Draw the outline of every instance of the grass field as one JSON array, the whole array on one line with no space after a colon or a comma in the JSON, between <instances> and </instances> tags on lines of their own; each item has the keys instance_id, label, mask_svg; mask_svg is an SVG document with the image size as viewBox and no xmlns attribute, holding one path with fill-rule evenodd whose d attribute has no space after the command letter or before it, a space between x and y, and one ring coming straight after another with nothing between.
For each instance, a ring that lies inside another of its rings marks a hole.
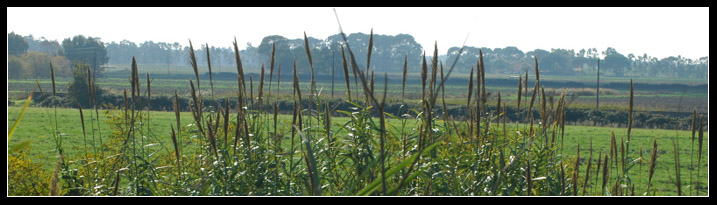
<instances>
[{"instance_id":1,"label":"grass field","mask_svg":"<svg viewBox=\"0 0 717 205\"><path fill-rule=\"evenodd\" d=\"M660 195L676 195L675 186L672 140L677 138L680 148L681 173L689 173L690 152L691 136L690 131L661 130L657 129L633 129L631 146L629 152L631 156L640 156L639 150L643 150L642 157L647 157L650 153L653 139L657 138L660 146L658 153L658 161L653 182ZM54 142L51 136L52 128L47 119L54 118L55 110L51 108L30 107L25 114L18 129L12 139L8 143L8 147L25 140L31 140L31 147L30 156L43 164L45 171L49 172L53 169L58 157ZM581 148L581 169L584 173L590 151L589 147L591 139L593 144L592 152L594 156L592 160L592 171L596 169L597 153L607 153L610 149L610 134L614 131L617 138L625 137L625 129L602 127L578 126L566 126L565 131L563 152L566 157L575 157L578 142ZM64 135L64 145L68 155L82 156L83 144L84 146L79 110L75 109L57 108L58 131ZM169 125L175 123L175 114L171 112L152 111L150 115L152 133L157 133L156 137L165 154L171 154L172 146ZM644 185L648 175L647 161L643 161L644 167L640 170L631 171L634 176L642 176L631 180L637 181L635 190L644 190ZM8 127L13 123L21 110L19 106L8 107ZM333 122L337 130L350 119L346 117L334 117ZM282 128L291 123L291 115L279 115L279 122ZM101 123L102 136L108 137L113 131L107 123ZM183 112L181 116L183 126L191 123L191 113ZM401 121L396 119L387 119L389 127L401 128ZM90 125L90 110L84 110L85 124ZM514 130L515 124L507 124L507 131ZM335 133L336 136L347 135L346 130ZM107 116L100 110L100 119L107 120ZM704 174L699 177L704 181L708 181L708 175ZM702 163L702 169L707 170L709 163ZM682 175L683 183L688 180L687 175ZM705 141L709 141L708 132L705 132ZM416 129L413 125L409 124L407 129ZM709 162L709 156L705 155L704 161ZM390 130L396 135L399 130ZM708 146L703 152L709 153ZM288 136L284 146L288 146ZM528 125L522 124L518 127L524 127ZM590 186L597 186L591 182ZM97 139L100 134L96 134ZM89 144L91 139L87 139Z\"/></svg>"},{"instance_id":2,"label":"grass field","mask_svg":"<svg viewBox=\"0 0 717 205\"><path fill-rule=\"evenodd\" d=\"M702 113L708 113L707 93L669 89L668 85L665 90L637 91L634 95L635 104L634 111L643 111L691 112L693 108ZM8 94L11 99L24 99L32 87L39 83L43 89L49 89L52 85L50 79L26 80L20 80L8 79ZM627 110L626 106L629 96L629 87L624 89L612 90L610 94L600 94L600 107L605 110ZM172 95L176 88L188 87L188 79L172 79L152 78L153 96ZM447 105L464 105L467 98L466 85L459 85L447 84L445 88ZM121 95L123 90L130 86L126 78L102 78L97 80L97 84L111 93L117 95ZM495 94L500 90L502 99L507 102L509 106L514 106L517 99L517 87L487 85L486 92ZM235 80L217 79L213 80L215 96L235 96L237 85ZM593 94L585 96L576 96L569 105L572 108L594 109L595 105L594 89L592 89ZM389 90L388 94L388 102L400 100L401 96L401 81L391 80L388 85ZM407 83L405 97L411 102L418 102L420 96L421 84ZM322 89L322 95L327 99L331 93L331 82L317 82L316 87ZM280 89L283 95L291 94L292 88L291 80L285 77L282 81ZM344 98L345 84L337 80L334 86L334 96ZM70 79L56 78L57 92L65 92ZM558 98L562 88L546 88L546 92ZM635 82L664 83L669 83L673 81L664 80L648 80ZM178 89L180 95L189 96L189 90ZM581 89L585 90L589 89L567 87L568 92ZM305 87L310 86L308 82L299 83ZM629 82L629 79L622 79L622 83ZM491 100L495 100L496 96L489 96ZM451 78L461 78L461 76L451 76ZM558 76L552 76L557 82ZM602 87L601 92L608 90ZM504 79L497 77L493 79ZM256 84L254 90L258 89ZM352 87L354 93L356 88Z\"/></svg>"}]
</instances>

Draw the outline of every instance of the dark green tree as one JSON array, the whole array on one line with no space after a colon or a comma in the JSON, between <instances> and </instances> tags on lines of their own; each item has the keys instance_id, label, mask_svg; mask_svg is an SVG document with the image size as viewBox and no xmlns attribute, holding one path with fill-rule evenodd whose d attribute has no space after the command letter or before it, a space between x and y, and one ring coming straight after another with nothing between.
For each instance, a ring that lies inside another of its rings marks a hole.
<instances>
[{"instance_id":1,"label":"dark green tree","mask_svg":"<svg viewBox=\"0 0 717 205\"><path fill-rule=\"evenodd\" d=\"M69 99L72 103L72 105L80 104L84 107L87 106L87 107L91 106L91 98L92 96L89 89L88 76L87 71L89 67L89 64L79 63L77 61L74 65L73 78L74 79L70 82L67 90ZM95 83L95 88L96 96L101 96L103 92Z\"/></svg>"},{"instance_id":2,"label":"dark green tree","mask_svg":"<svg viewBox=\"0 0 717 205\"><path fill-rule=\"evenodd\" d=\"M16 34L12 32L8 34L8 54L11 55L20 56L26 52L28 51L29 45L27 41L20 35Z\"/></svg>"},{"instance_id":3,"label":"dark green tree","mask_svg":"<svg viewBox=\"0 0 717 205\"><path fill-rule=\"evenodd\" d=\"M610 47L608 47L608 49L603 53L607 55L606 56L604 62L604 64L600 64L608 71L611 71L615 76L619 77L623 77L624 75L625 70L630 68L631 62L628 58L623 55L619 53L614 49Z\"/></svg>"},{"instance_id":4,"label":"dark green tree","mask_svg":"<svg viewBox=\"0 0 717 205\"><path fill-rule=\"evenodd\" d=\"M66 58L71 61L71 63L79 62L82 63L86 63L90 65L93 72L93 76L97 76L102 70L99 66L107 63L109 59L107 56L107 50L104 45L99 38L87 37L82 35L78 35L71 38L64 39L62 43L64 50Z\"/></svg>"}]
</instances>

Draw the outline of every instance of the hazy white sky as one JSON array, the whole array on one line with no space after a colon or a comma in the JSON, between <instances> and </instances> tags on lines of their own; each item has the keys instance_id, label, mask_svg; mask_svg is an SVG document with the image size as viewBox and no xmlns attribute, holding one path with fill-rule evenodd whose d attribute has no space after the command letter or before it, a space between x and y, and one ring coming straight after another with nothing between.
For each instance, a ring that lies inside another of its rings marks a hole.
<instances>
[{"instance_id":1,"label":"hazy white sky","mask_svg":"<svg viewBox=\"0 0 717 205\"><path fill-rule=\"evenodd\" d=\"M514 46L526 52L539 48L548 51L552 48L575 49L576 52L583 48L597 48L600 52L611 46L623 54L648 55L660 58L679 55L694 59L709 55L709 8L497 8L340 8L336 8L345 33L368 32L373 28L375 34L394 35L402 33L412 35L429 53L433 53L433 44L437 41L440 54L445 54L449 47L461 45L468 34L467 46L495 48ZM103 42L120 41L125 39L138 43L150 40L157 42L178 42L186 46L190 38L195 45L207 43L211 46L230 47L235 36L241 49L249 42L256 47L266 35L281 35L291 39L303 38L303 33L315 38L323 39L338 32L338 25L332 7L312 8L65 8L8 8L7 10L7 31L60 41L78 34L101 38Z\"/></svg>"}]
</instances>

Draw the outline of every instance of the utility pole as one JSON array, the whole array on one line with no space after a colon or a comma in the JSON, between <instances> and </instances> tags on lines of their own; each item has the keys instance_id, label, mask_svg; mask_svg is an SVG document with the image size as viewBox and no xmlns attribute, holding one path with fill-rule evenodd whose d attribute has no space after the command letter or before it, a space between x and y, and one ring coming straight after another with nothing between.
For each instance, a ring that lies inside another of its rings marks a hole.
<instances>
[{"instance_id":1,"label":"utility pole","mask_svg":"<svg viewBox=\"0 0 717 205\"><path fill-rule=\"evenodd\" d=\"M95 47L94 52L94 60L95 62L93 68L94 66L94 72L92 73L93 77L93 79L96 79L97 69L98 71L99 63L97 53L97 49L99 48Z\"/></svg>"},{"instance_id":2,"label":"utility pole","mask_svg":"<svg viewBox=\"0 0 717 205\"><path fill-rule=\"evenodd\" d=\"M167 67L168 75L170 74L169 63L170 65L170 60L171 48L170 50L169 46L167 46Z\"/></svg>"},{"instance_id":3,"label":"utility pole","mask_svg":"<svg viewBox=\"0 0 717 205\"><path fill-rule=\"evenodd\" d=\"M599 68L600 60L598 57L597 66L597 81L596 98L596 110L599 110L599 80L600 72L599 74L600 66Z\"/></svg>"}]
</instances>

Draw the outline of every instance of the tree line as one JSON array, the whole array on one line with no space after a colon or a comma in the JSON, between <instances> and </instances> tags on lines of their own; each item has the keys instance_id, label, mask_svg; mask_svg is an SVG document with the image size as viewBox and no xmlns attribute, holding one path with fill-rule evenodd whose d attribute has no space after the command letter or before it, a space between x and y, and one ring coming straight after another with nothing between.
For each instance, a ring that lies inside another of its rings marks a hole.
<instances>
[{"instance_id":1,"label":"tree line","mask_svg":"<svg viewBox=\"0 0 717 205\"><path fill-rule=\"evenodd\" d=\"M71 38L64 39L61 43L55 40L48 40L43 37L37 38L31 35L23 36L12 32L8 34L8 65L7 69L9 79L32 78L51 78L50 66L54 67L55 76L60 77L72 77L74 70L74 64L80 63L89 65L95 77L105 69L101 66L108 63L109 59L105 45L100 38L86 37L82 35L77 35Z\"/></svg>"},{"instance_id":2,"label":"tree line","mask_svg":"<svg viewBox=\"0 0 717 205\"><path fill-rule=\"evenodd\" d=\"M680 56L672 56L660 59L646 54L638 55L630 53L626 55L611 47L603 51L592 48L578 50L556 48L549 51L540 49L525 52L513 46L502 48L470 47L465 48L456 65L456 72L465 73L470 72L470 67L477 62L479 52L483 52L487 73L516 74L533 70L533 56L537 57L542 73L554 75L582 75L593 76L597 71L597 62L600 58L601 75L623 77L655 77L707 79L708 56L697 59L691 59ZM176 42L171 43L148 41L137 43L126 40L115 42L103 43L100 38L86 37L80 35L65 39L61 42L10 33L8 37L8 78L30 77L35 78L48 78L49 74L40 70L48 68L50 61L63 75L70 76L72 72L70 66L75 61L85 61L99 74L102 70L102 65L109 64L129 65L133 55L140 64L175 66L189 66L188 56L190 47ZM433 55L424 53L424 48L409 34L397 35L374 35L372 55L370 67L377 72L402 72L404 59L407 61L409 71L418 71L422 55ZM240 51L244 67L260 68L262 63L269 64L272 46L276 47L276 64L292 68L295 60L300 73L308 73L310 69L302 39L291 39L277 35L265 36L257 47L247 43L246 49ZM331 71L341 72L342 55L341 51L343 44L341 37L337 34L324 39L308 38L313 61L313 66L317 75L331 75ZM193 42L199 65L206 65L206 54L209 49L212 65L219 67L235 67L233 48ZM347 38L353 48L356 59L365 59L369 42L369 34L361 33L352 33ZM452 64L460 48L453 47L439 57L446 65ZM370 62L358 62L364 68Z\"/></svg>"}]
</instances>

